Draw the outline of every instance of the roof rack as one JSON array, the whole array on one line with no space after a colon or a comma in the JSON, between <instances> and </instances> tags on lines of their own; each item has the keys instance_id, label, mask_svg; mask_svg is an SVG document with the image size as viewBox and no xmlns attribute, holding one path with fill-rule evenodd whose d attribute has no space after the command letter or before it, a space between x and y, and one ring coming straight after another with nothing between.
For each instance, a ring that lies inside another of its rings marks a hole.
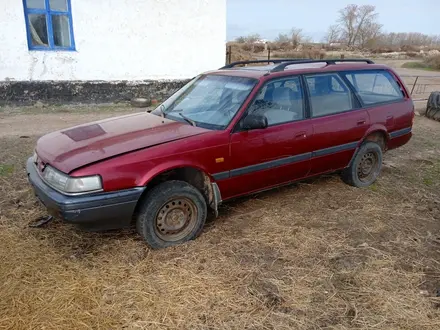
<instances>
[{"instance_id":1,"label":"roof rack","mask_svg":"<svg viewBox=\"0 0 440 330\"><path fill-rule=\"evenodd\" d=\"M328 65L333 65L337 63L338 62L365 62L369 64L374 64L374 62L368 59L332 59L312 60L307 59L305 60L299 60L291 61L287 62L285 61L279 64L270 70L270 72L277 72L284 71L284 69L288 66L296 64L320 63L325 63Z\"/></svg>"},{"instance_id":2,"label":"roof rack","mask_svg":"<svg viewBox=\"0 0 440 330\"><path fill-rule=\"evenodd\" d=\"M310 60L308 59L271 59L269 60L258 60L240 61L234 62L224 66L220 68L220 70L225 69L232 68L238 65L247 64L267 63L267 64L271 63L276 64L286 62L290 62L290 63L298 61Z\"/></svg>"}]
</instances>

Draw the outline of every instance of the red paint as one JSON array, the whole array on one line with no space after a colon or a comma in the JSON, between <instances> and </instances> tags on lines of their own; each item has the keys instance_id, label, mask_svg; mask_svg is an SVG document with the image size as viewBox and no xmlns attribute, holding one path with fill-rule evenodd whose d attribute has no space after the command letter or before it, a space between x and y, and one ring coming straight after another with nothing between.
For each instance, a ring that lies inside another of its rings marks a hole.
<instances>
[{"instance_id":1,"label":"red paint","mask_svg":"<svg viewBox=\"0 0 440 330\"><path fill-rule=\"evenodd\" d=\"M62 171L68 173L77 168L123 153L164 143L175 140L209 132L209 131L147 113L139 113L107 119L58 131L45 135L38 141L36 150L42 160Z\"/></svg>"},{"instance_id":2,"label":"red paint","mask_svg":"<svg viewBox=\"0 0 440 330\"><path fill-rule=\"evenodd\" d=\"M310 151L309 141L313 133L312 126L309 119L308 120L272 126L262 130L255 130L236 133L231 135L231 169L241 168L264 162L276 160L295 155L300 155ZM221 192L227 196L236 196L244 194L250 191L257 191L273 185L277 185L290 180L306 177L310 170L310 161L306 160L286 165L281 169L277 167L259 172L252 173L234 177L220 184Z\"/></svg>"},{"instance_id":3,"label":"red paint","mask_svg":"<svg viewBox=\"0 0 440 330\"><path fill-rule=\"evenodd\" d=\"M250 77L260 80L226 130L208 130L146 113L134 114L100 121L48 134L38 141L37 152L43 161L73 176L81 176L98 174L102 177L105 191L112 191L145 185L157 175L173 168L192 167L204 172L214 181L215 174L296 155L311 153L315 151L351 143L360 144L370 133L383 132L388 138L387 145L389 149L400 147L409 141L411 133L391 140L389 132L412 127L414 113L413 104L406 89L397 74L384 65L339 64L320 68L304 68L265 75L260 71L230 70L213 71L209 74ZM263 129L244 132L234 132L234 128L262 85L270 79L306 73L337 71L354 70L384 69L390 71L404 90L405 100L401 102L288 123ZM276 186L310 176L341 169L348 165L355 151L348 150L315 157L282 166L224 179L218 181L223 200ZM217 163L216 158L224 158L223 162Z\"/></svg>"}]
</instances>

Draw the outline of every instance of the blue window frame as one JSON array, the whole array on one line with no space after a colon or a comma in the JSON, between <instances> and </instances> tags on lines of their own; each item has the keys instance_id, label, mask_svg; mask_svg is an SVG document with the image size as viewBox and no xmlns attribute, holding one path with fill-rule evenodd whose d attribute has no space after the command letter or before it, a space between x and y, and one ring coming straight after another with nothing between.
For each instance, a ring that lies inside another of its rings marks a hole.
<instances>
[{"instance_id":1,"label":"blue window frame","mask_svg":"<svg viewBox=\"0 0 440 330\"><path fill-rule=\"evenodd\" d=\"M71 5L70 0L23 0L28 44L29 50L58 51L75 51L75 46L73 30Z\"/></svg>"}]
</instances>

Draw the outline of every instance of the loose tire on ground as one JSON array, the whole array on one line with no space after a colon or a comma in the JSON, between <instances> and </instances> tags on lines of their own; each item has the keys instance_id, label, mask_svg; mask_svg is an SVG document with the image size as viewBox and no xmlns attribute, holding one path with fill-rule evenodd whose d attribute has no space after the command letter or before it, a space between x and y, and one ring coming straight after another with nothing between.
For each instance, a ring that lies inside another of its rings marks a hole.
<instances>
[{"instance_id":1,"label":"loose tire on ground","mask_svg":"<svg viewBox=\"0 0 440 330\"><path fill-rule=\"evenodd\" d=\"M349 167L343 170L341 174L341 177L344 182L352 186L360 188L369 186L375 182L380 173L382 166L383 155L381 146L374 142L366 142L359 148Z\"/></svg>"},{"instance_id":2,"label":"loose tire on ground","mask_svg":"<svg viewBox=\"0 0 440 330\"><path fill-rule=\"evenodd\" d=\"M440 92L436 91L431 93L427 103L426 117L439 121L440 121Z\"/></svg>"},{"instance_id":3,"label":"loose tire on ground","mask_svg":"<svg viewBox=\"0 0 440 330\"><path fill-rule=\"evenodd\" d=\"M207 207L205 199L199 191L193 186L185 182L173 180L165 182L160 184L149 191L143 200L141 200L136 222L137 231L150 246L154 249L159 249L181 244L194 239L201 233L207 217Z\"/></svg>"},{"instance_id":4,"label":"loose tire on ground","mask_svg":"<svg viewBox=\"0 0 440 330\"><path fill-rule=\"evenodd\" d=\"M131 106L139 108L145 108L150 106L151 105L151 101L149 99L143 98L135 98L130 101L131 105Z\"/></svg>"}]
</instances>

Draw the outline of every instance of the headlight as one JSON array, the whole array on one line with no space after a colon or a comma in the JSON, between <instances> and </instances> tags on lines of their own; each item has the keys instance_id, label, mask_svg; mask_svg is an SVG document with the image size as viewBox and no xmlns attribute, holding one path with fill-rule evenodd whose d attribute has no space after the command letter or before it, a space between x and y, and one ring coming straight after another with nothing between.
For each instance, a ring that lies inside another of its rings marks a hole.
<instances>
[{"instance_id":1,"label":"headlight","mask_svg":"<svg viewBox=\"0 0 440 330\"><path fill-rule=\"evenodd\" d=\"M69 193L82 193L102 190L102 185L100 176L80 177L71 177L49 166L47 166L43 172L43 177L46 182L54 188L62 192Z\"/></svg>"}]
</instances>

